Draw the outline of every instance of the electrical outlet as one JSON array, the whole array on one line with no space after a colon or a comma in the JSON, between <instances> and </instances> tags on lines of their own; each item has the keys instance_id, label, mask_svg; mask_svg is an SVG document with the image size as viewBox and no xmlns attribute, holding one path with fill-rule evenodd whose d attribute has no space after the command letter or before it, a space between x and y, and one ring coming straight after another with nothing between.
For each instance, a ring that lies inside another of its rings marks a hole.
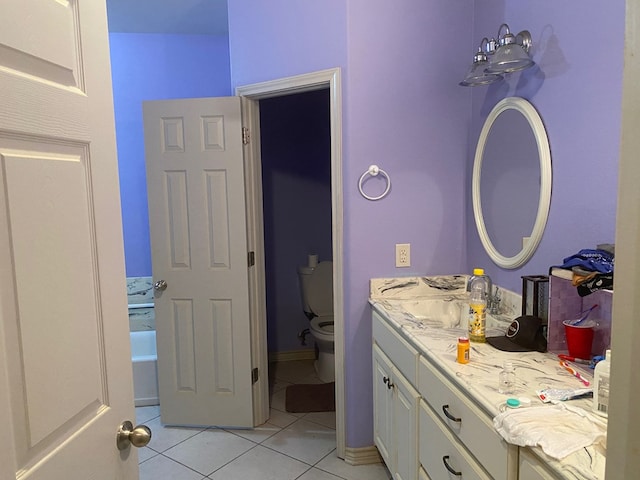
<instances>
[{"instance_id":1,"label":"electrical outlet","mask_svg":"<svg viewBox=\"0 0 640 480\"><path fill-rule=\"evenodd\" d=\"M396 244L396 267L410 267L410 244Z\"/></svg>"}]
</instances>

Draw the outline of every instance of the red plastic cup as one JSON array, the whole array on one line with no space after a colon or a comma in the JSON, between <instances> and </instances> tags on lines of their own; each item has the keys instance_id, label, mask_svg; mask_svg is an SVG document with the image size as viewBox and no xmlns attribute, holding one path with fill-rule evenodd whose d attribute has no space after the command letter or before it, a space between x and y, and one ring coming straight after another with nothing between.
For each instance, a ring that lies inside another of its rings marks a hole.
<instances>
[{"instance_id":1,"label":"red plastic cup","mask_svg":"<svg viewBox=\"0 0 640 480\"><path fill-rule=\"evenodd\" d=\"M584 322L580 325L568 325L569 320L563 322L565 329L566 338L569 354L570 356L582 359L590 359L594 334L594 329L595 323L591 321Z\"/></svg>"}]
</instances>

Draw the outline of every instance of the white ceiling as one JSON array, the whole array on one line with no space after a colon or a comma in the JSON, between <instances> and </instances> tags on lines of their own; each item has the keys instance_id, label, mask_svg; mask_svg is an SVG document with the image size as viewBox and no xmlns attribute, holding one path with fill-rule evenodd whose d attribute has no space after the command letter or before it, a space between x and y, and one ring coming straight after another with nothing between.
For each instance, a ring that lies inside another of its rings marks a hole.
<instances>
[{"instance_id":1,"label":"white ceiling","mask_svg":"<svg viewBox=\"0 0 640 480\"><path fill-rule=\"evenodd\" d=\"M107 0L109 32L120 33L148 33L228 35L228 25L227 0Z\"/></svg>"}]
</instances>

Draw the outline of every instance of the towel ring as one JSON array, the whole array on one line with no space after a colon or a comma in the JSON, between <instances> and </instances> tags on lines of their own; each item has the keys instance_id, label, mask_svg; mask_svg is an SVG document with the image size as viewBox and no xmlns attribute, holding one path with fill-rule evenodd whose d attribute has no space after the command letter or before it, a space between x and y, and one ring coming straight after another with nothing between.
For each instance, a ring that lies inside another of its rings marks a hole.
<instances>
[{"instance_id":1,"label":"towel ring","mask_svg":"<svg viewBox=\"0 0 640 480\"><path fill-rule=\"evenodd\" d=\"M371 165L368 170L363 173L359 180L358 184L360 193L367 199L373 201L381 199L386 196L390 189L391 185L391 181L389 175L385 171L381 169L376 165ZM387 180L387 186L383 193L378 196L374 197L368 195L364 193L363 188L363 182L367 175L376 176L381 173Z\"/></svg>"}]
</instances>

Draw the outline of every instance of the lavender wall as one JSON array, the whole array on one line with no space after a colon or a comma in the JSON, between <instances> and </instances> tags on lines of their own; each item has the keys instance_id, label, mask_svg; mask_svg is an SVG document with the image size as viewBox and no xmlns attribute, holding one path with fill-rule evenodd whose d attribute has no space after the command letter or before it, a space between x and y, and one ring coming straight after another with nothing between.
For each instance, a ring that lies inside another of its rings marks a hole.
<instances>
[{"instance_id":1,"label":"lavender wall","mask_svg":"<svg viewBox=\"0 0 640 480\"><path fill-rule=\"evenodd\" d=\"M230 42L232 85L237 86L340 66L343 76L343 138L345 311L346 443L350 448L372 445L371 322L367 301L369 279L375 277L460 272L466 264L464 236L465 163L471 92L456 86L470 59L472 1L446 2L407 0L394 2L355 0L351 1L303 2L274 1L264 5L246 0L232 0L229 5ZM357 190L358 177L373 163L378 164L390 174L393 184L391 192L383 201L366 201ZM394 265L394 244L412 243L412 268L396 269ZM450 34L453 24L458 40L438 49Z\"/></svg>"},{"instance_id":2,"label":"lavender wall","mask_svg":"<svg viewBox=\"0 0 640 480\"><path fill-rule=\"evenodd\" d=\"M142 101L175 98L222 96L231 95L228 40L226 36L137 34L110 33L110 45L117 142L127 276L150 276L152 272L150 251L144 147L142 120Z\"/></svg>"},{"instance_id":3,"label":"lavender wall","mask_svg":"<svg viewBox=\"0 0 640 480\"><path fill-rule=\"evenodd\" d=\"M309 327L309 321L304 314L298 283L297 267L307 265L309 254L318 254L321 261L332 260L331 213L331 178L329 93L326 89L260 101L261 145L265 242L267 310L267 332L269 352L283 352L313 347L313 340L308 337L306 347L302 346L297 337L297 333Z\"/></svg>"},{"instance_id":4,"label":"lavender wall","mask_svg":"<svg viewBox=\"0 0 640 480\"><path fill-rule=\"evenodd\" d=\"M614 243L616 210L623 60L625 1L621 0L591 5L586 9L577 9L567 3L550 0L475 2L474 41L479 41L484 36L495 36L500 23L505 22L516 32L526 28L531 32L534 44L532 52L538 67L511 76L506 83L474 88L469 147L469 173L472 165L473 151L483 122L492 107L505 96L519 96L528 99L540 113L547 130L551 149L553 169L553 186L549 220L541 243L532 259L518 270L504 270L494 265L484 252L476 231L469 198L467 204L467 237L468 271L475 266L484 267L495 283L518 292L522 289L521 275L547 274L549 266L562 263L562 259L584 248L594 248L598 243ZM595 33L607 41L585 44Z\"/></svg>"},{"instance_id":5,"label":"lavender wall","mask_svg":"<svg viewBox=\"0 0 640 480\"><path fill-rule=\"evenodd\" d=\"M614 235L620 117L624 0L617 0L583 9L550 0L524 0L442 2L413 0L390 2L363 0L295 3L278 0L262 6L248 0L232 0L229 9L232 86L242 85L339 66L343 73L344 236L347 447L372 445L370 314L367 304L368 280L372 277L469 271L475 266L483 266L498 284L519 292L522 275L544 273L553 264L582 247L613 241ZM533 259L521 269L510 271L497 268L485 255L476 232L470 200L472 155L483 120L499 100L512 94L529 99L540 113L547 128L552 151L554 183L549 222L542 242ZM482 36L495 34L500 23L507 21L516 31L526 28L532 32L537 69L514 75L501 85L468 89L457 86ZM388 171L394 184L388 197L378 202L368 202L359 195L356 186L359 176L373 162ZM393 263L394 243L412 243L412 268L396 269ZM588 42L594 35L607 41Z\"/></svg>"}]
</instances>

